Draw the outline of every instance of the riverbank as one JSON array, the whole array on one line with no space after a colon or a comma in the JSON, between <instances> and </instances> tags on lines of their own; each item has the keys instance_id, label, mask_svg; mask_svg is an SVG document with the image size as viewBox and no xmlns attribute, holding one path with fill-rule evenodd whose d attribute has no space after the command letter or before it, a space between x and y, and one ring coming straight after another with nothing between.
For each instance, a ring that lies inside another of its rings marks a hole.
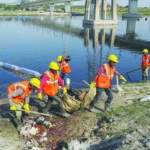
<instances>
[{"instance_id":1,"label":"riverbank","mask_svg":"<svg viewBox=\"0 0 150 150\"><path fill-rule=\"evenodd\" d=\"M69 143L68 148L70 150L75 144L76 148L74 150L78 147L82 147L82 150L86 149L85 147L90 150L103 150L107 149L116 150L127 150L131 149L142 150L146 150L150 149L150 125L149 127L150 111L149 98L141 99L145 96L149 94L150 88L149 83L136 83L132 84L128 84L122 85L123 93L114 93L114 100L111 107L112 111L109 113L103 112L104 102L106 98L105 94L103 94L101 100L97 104L98 113L94 113L90 112L86 109L73 113L70 117L64 118L57 116L53 114L53 117L49 119L54 125L53 131L59 130L60 136L53 135L49 140L54 140L58 142L60 147ZM3 140L7 140L8 138L15 143L17 143L16 140L19 136L10 122L6 120L1 119L1 123L4 125L0 125L0 130L1 138L4 133L5 135ZM44 150L50 141L45 141L37 145ZM7 149L11 145L6 142L3 145L3 149ZM23 139L20 137L20 142L26 142L29 140L27 137ZM37 108L32 106L31 109L37 111ZM7 128L4 128L5 125L3 123L7 124ZM16 137L12 139L12 135ZM33 148L36 145L32 144ZM33 139L36 137L34 136L31 138ZM14 145L11 144L13 149ZM31 144L29 148L31 149Z\"/></svg>"},{"instance_id":2,"label":"riverbank","mask_svg":"<svg viewBox=\"0 0 150 150\"><path fill-rule=\"evenodd\" d=\"M8 11L0 11L0 16L14 16L18 15L19 17L19 15L26 16L33 16L46 15L50 15L51 13L47 11L32 11L16 10L10 10ZM79 8L72 8L72 14L79 15L84 15L84 6L83 8L81 7ZM146 15L150 15L150 9L148 9L140 8L138 11L139 14ZM120 15L128 13L128 9L126 8L118 8L118 12L116 12ZM69 15L68 13L60 12L54 12L53 15L63 16L68 15ZM108 9L107 14L107 15L111 15L111 10Z\"/></svg>"},{"instance_id":3,"label":"riverbank","mask_svg":"<svg viewBox=\"0 0 150 150\"><path fill-rule=\"evenodd\" d=\"M14 11L0 11L0 16L47 16L51 15L60 16L66 16L71 14L60 12L62 13L56 12L55 11L52 15L50 12L48 12L40 11L42 12L38 11L21 11L18 10Z\"/></svg>"}]
</instances>

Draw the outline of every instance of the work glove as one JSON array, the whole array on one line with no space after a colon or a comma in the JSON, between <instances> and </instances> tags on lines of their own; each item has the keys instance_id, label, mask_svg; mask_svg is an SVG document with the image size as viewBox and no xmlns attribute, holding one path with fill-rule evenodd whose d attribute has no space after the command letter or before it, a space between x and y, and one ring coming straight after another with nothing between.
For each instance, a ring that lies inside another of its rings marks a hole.
<instances>
[{"instance_id":1,"label":"work glove","mask_svg":"<svg viewBox=\"0 0 150 150\"><path fill-rule=\"evenodd\" d=\"M91 90L95 85L95 83L93 82L91 82L89 86Z\"/></svg>"},{"instance_id":2,"label":"work glove","mask_svg":"<svg viewBox=\"0 0 150 150\"><path fill-rule=\"evenodd\" d=\"M12 105L10 108L10 110L16 111L15 110L17 109L16 106Z\"/></svg>"},{"instance_id":3,"label":"work glove","mask_svg":"<svg viewBox=\"0 0 150 150\"><path fill-rule=\"evenodd\" d=\"M41 100L43 99L42 93L38 93L38 99L42 99Z\"/></svg>"},{"instance_id":4,"label":"work glove","mask_svg":"<svg viewBox=\"0 0 150 150\"><path fill-rule=\"evenodd\" d=\"M67 90L65 86L63 89L63 93L66 94L67 92Z\"/></svg>"},{"instance_id":5,"label":"work glove","mask_svg":"<svg viewBox=\"0 0 150 150\"><path fill-rule=\"evenodd\" d=\"M128 81L121 75L120 76L120 80L121 79L123 83L124 81L124 83Z\"/></svg>"},{"instance_id":6,"label":"work glove","mask_svg":"<svg viewBox=\"0 0 150 150\"><path fill-rule=\"evenodd\" d=\"M29 108L29 105L27 104L26 103L23 107L28 114L30 110Z\"/></svg>"}]
</instances>

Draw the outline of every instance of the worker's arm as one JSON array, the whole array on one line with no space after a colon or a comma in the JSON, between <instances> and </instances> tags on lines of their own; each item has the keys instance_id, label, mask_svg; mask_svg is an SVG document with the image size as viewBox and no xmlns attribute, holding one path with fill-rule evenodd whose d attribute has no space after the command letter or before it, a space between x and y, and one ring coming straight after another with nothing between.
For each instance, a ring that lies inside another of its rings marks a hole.
<instances>
[{"instance_id":1,"label":"worker's arm","mask_svg":"<svg viewBox=\"0 0 150 150\"><path fill-rule=\"evenodd\" d=\"M22 95L24 93L23 89L19 88L15 90L9 94L8 95L8 99L11 106L13 105L13 103L12 98L15 97Z\"/></svg>"},{"instance_id":2,"label":"worker's arm","mask_svg":"<svg viewBox=\"0 0 150 150\"><path fill-rule=\"evenodd\" d=\"M59 82L62 88L66 87L65 86L63 81L60 77L59 75L58 79L58 83Z\"/></svg>"},{"instance_id":3,"label":"worker's arm","mask_svg":"<svg viewBox=\"0 0 150 150\"><path fill-rule=\"evenodd\" d=\"M124 76L123 76L115 69L114 73L118 76L119 76L119 77L122 81L122 82L126 83L124 82L128 82L127 81Z\"/></svg>"},{"instance_id":4,"label":"worker's arm","mask_svg":"<svg viewBox=\"0 0 150 150\"><path fill-rule=\"evenodd\" d=\"M38 89L38 93L41 93L43 89L44 84L45 84L48 79L45 73L44 75L43 73L40 85L40 88Z\"/></svg>"},{"instance_id":5,"label":"worker's arm","mask_svg":"<svg viewBox=\"0 0 150 150\"><path fill-rule=\"evenodd\" d=\"M29 94L28 96L26 96L25 100L25 104L29 104L30 96Z\"/></svg>"}]
</instances>

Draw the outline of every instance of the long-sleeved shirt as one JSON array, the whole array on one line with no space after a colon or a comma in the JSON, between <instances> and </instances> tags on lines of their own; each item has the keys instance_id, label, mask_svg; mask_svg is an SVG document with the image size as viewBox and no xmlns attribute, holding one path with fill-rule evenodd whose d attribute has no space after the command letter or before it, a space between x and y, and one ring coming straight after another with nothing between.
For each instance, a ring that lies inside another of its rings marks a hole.
<instances>
[{"instance_id":1,"label":"long-sleeved shirt","mask_svg":"<svg viewBox=\"0 0 150 150\"><path fill-rule=\"evenodd\" d=\"M13 97L21 96L24 92L25 91L21 88L19 88L15 90L9 94L8 95L8 99L11 106L13 105L13 99L12 101ZM25 104L28 103L29 103L29 94L26 98L25 96Z\"/></svg>"},{"instance_id":2,"label":"long-sleeved shirt","mask_svg":"<svg viewBox=\"0 0 150 150\"><path fill-rule=\"evenodd\" d=\"M103 65L101 66L100 66L97 72L98 76L99 75L103 73L105 74L106 71L104 65ZM114 67L114 73L119 76L120 76L120 74Z\"/></svg>"},{"instance_id":3,"label":"long-sleeved shirt","mask_svg":"<svg viewBox=\"0 0 150 150\"><path fill-rule=\"evenodd\" d=\"M40 87L38 90L38 93L42 92L43 87L46 82L47 82L48 78L46 74L43 74L41 82ZM61 76L58 77L58 82L59 82L62 88L66 87L64 85L64 84L63 80L59 77Z\"/></svg>"}]
</instances>

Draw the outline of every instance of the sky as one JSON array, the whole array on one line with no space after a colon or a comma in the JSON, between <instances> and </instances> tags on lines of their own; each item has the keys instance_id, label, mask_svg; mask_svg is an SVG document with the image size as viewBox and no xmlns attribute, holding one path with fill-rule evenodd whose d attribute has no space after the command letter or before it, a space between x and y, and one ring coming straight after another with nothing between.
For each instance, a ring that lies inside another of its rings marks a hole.
<instances>
[{"instance_id":1,"label":"sky","mask_svg":"<svg viewBox=\"0 0 150 150\"><path fill-rule=\"evenodd\" d=\"M141 7L148 6L150 7L150 0L139 0L138 5L139 6ZM117 1L119 4L120 5L124 6L128 5L128 1L130 0L117 0ZM16 1L20 1L18 0L0 0L0 2L5 3L12 3ZM109 1L111 0L107 0Z\"/></svg>"}]
</instances>

